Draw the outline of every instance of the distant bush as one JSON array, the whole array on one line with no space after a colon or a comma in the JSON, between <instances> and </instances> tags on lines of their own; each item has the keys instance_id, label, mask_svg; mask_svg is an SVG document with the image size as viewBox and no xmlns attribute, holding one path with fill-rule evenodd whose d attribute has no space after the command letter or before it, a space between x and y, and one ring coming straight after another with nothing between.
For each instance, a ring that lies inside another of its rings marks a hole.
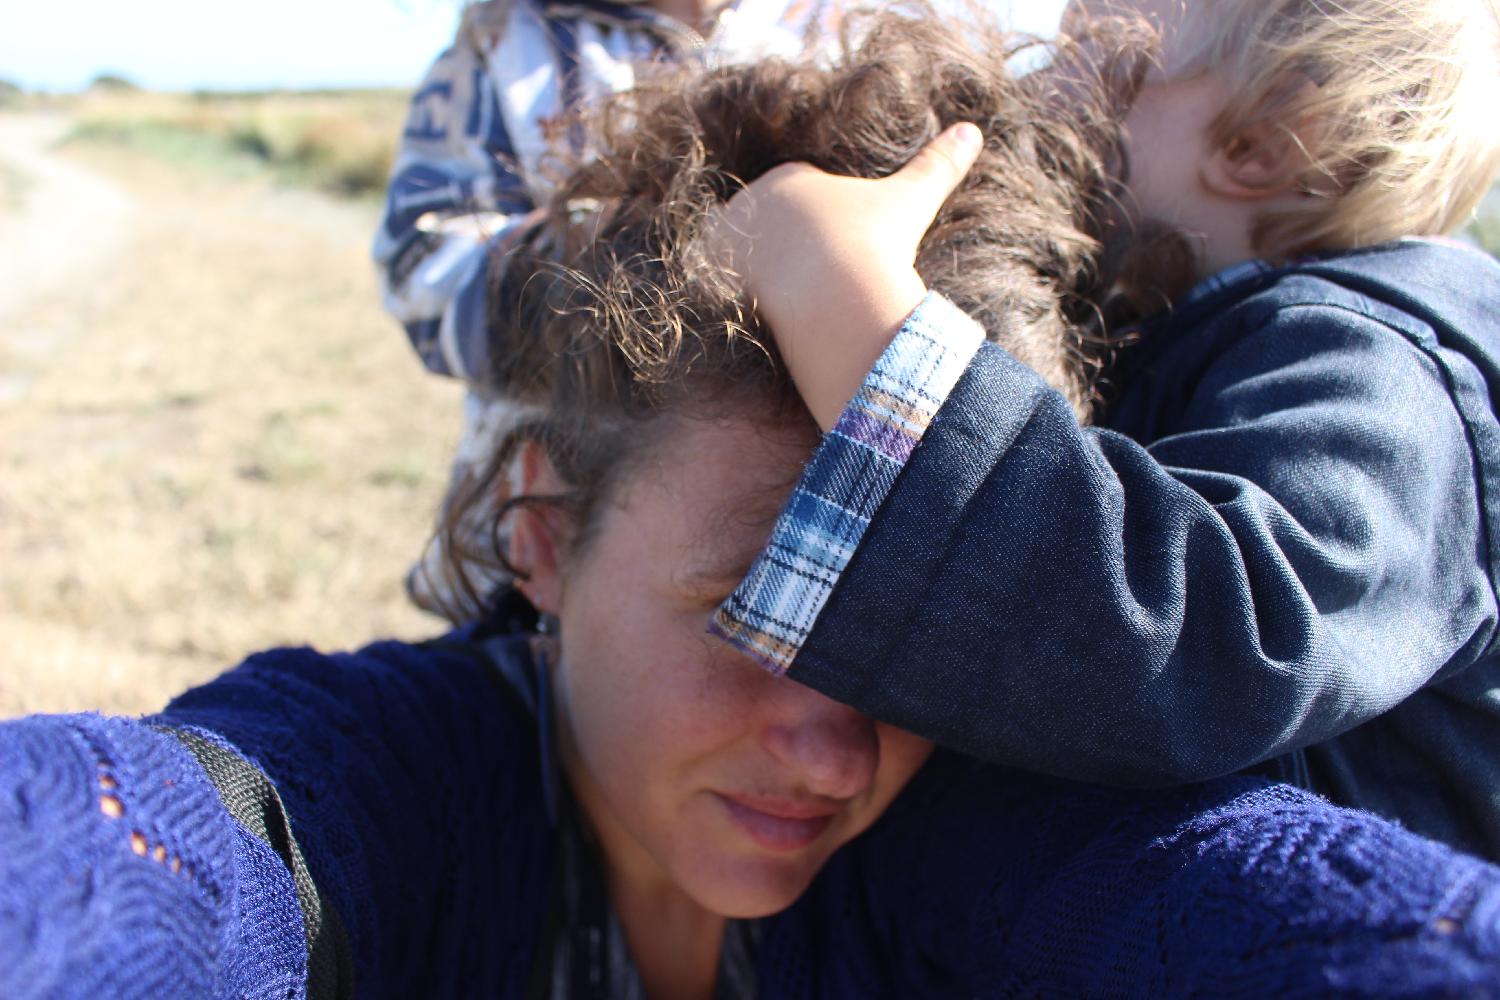
<instances>
[{"instance_id":1,"label":"distant bush","mask_svg":"<svg viewBox=\"0 0 1500 1000\"><path fill-rule=\"evenodd\" d=\"M0 77L0 107L9 107L22 103L25 97L25 90L19 84Z\"/></svg>"},{"instance_id":2,"label":"distant bush","mask_svg":"<svg viewBox=\"0 0 1500 1000\"><path fill-rule=\"evenodd\" d=\"M116 92L135 92L141 89L134 81L120 74L107 72L96 75L88 85L88 90L94 90Z\"/></svg>"},{"instance_id":3,"label":"distant bush","mask_svg":"<svg viewBox=\"0 0 1500 1000\"><path fill-rule=\"evenodd\" d=\"M341 194L354 195L380 192L384 187L395 151L405 107L405 95L389 92L335 96L323 94L271 97L252 102L251 112L240 119L235 133L239 147L253 152L286 171Z\"/></svg>"},{"instance_id":4,"label":"distant bush","mask_svg":"<svg viewBox=\"0 0 1500 1000\"><path fill-rule=\"evenodd\" d=\"M188 160L207 165L258 164L291 182L313 186L346 196L371 196L384 190L405 111L406 95L398 90L368 91L266 92L223 94L199 91L189 95L107 92L92 97L78 112L73 138L129 145L176 160Z\"/></svg>"}]
</instances>

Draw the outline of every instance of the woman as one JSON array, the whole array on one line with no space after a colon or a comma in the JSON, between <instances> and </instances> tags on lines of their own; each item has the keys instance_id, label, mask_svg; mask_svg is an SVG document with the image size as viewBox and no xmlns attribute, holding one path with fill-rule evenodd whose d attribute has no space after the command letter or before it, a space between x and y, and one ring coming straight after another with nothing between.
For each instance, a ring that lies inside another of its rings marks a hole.
<instances>
[{"instance_id":1,"label":"woman","mask_svg":"<svg viewBox=\"0 0 1500 1000\"><path fill-rule=\"evenodd\" d=\"M1163 794L1127 794L1044 781L964 760L766 671L706 633L711 614L757 552L818 436L753 319L696 247L701 223L738 185L786 159L807 158L826 168L884 174L909 159L944 123L975 117L992 140L970 183L944 208L921 250L927 278L994 321L990 333L1085 403L1088 370L1053 288L1075 279L1089 246L1068 224L1096 176L1092 138L1041 116L996 60L930 23L898 21L833 72L771 66L718 73L632 104L633 134L571 183L507 268L494 327L506 361L498 376L534 408L496 456L493 473L517 478L506 559L519 579L480 626L419 647L385 642L345 656L286 649L261 654L145 721L43 716L0 726L0 996L856 996L1484 993L1500 960L1500 872L1376 820L1249 777Z\"/></svg>"}]
</instances>

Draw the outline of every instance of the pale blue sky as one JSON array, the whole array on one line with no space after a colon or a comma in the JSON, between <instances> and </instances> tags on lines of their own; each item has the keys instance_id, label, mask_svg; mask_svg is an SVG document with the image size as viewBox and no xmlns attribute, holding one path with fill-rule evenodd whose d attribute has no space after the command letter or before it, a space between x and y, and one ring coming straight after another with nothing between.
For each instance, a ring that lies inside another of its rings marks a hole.
<instances>
[{"instance_id":1,"label":"pale blue sky","mask_svg":"<svg viewBox=\"0 0 1500 1000\"><path fill-rule=\"evenodd\" d=\"M82 88L100 72L116 72L153 89L254 89L276 87L412 85L452 33L460 0L44 0L0 0L0 76L31 89L66 90ZM1064 0L995 0L998 6L1016 10L1016 27L1045 34L1055 27Z\"/></svg>"}]
</instances>

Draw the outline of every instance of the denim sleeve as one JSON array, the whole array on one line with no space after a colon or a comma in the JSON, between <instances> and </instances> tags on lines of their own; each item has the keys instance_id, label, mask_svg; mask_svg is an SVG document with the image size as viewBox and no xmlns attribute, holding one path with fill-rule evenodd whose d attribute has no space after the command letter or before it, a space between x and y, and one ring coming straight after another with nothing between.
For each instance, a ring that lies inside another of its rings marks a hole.
<instances>
[{"instance_id":1,"label":"denim sleeve","mask_svg":"<svg viewBox=\"0 0 1500 1000\"><path fill-rule=\"evenodd\" d=\"M403 325L416 352L430 371L484 384L489 371L486 331L486 295L491 280L491 251L517 236L534 207L531 193L519 174L509 126L482 54L469 39L463 37L439 57L412 97L373 250L386 308Z\"/></svg>"},{"instance_id":2,"label":"denim sleeve","mask_svg":"<svg viewBox=\"0 0 1500 1000\"><path fill-rule=\"evenodd\" d=\"M714 615L710 630L742 649L775 674L785 674L801 648L871 520L984 337L980 326L938 293L930 293L904 323L819 448L774 527L772 538L745 578Z\"/></svg>"},{"instance_id":3,"label":"denim sleeve","mask_svg":"<svg viewBox=\"0 0 1500 1000\"><path fill-rule=\"evenodd\" d=\"M1328 304L1269 312L1186 380L1174 429L1145 447L1116 433L1080 427L1063 399L1000 348L981 346L871 520L793 659L790 676L874 716L987 760L1081 780L1149 786L1227 773L1339 734L1389 709L1428 683L1476 661L1494 640L1496 615L1469 436L1433 354L1381 318Z\"/></svg>"}]
</instances>

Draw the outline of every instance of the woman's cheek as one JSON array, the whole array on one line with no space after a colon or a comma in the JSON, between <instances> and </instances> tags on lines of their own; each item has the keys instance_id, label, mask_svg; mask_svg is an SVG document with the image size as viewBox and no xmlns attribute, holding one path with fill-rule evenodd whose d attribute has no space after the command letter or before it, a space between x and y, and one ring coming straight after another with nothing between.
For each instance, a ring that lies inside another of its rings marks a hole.
<instances>
[{"instance_id":1,"label":"woman's cheek","mask_svg":"<svg viewBox=\"0 0 1500 1000\"><path fill-rule=\"evenodd\" d=\"M876 722L881 756L880 790L887 802L894 799L931 756L935 748L933 742L909 731L884 723Z\"/></svg>"}]
</instances>

